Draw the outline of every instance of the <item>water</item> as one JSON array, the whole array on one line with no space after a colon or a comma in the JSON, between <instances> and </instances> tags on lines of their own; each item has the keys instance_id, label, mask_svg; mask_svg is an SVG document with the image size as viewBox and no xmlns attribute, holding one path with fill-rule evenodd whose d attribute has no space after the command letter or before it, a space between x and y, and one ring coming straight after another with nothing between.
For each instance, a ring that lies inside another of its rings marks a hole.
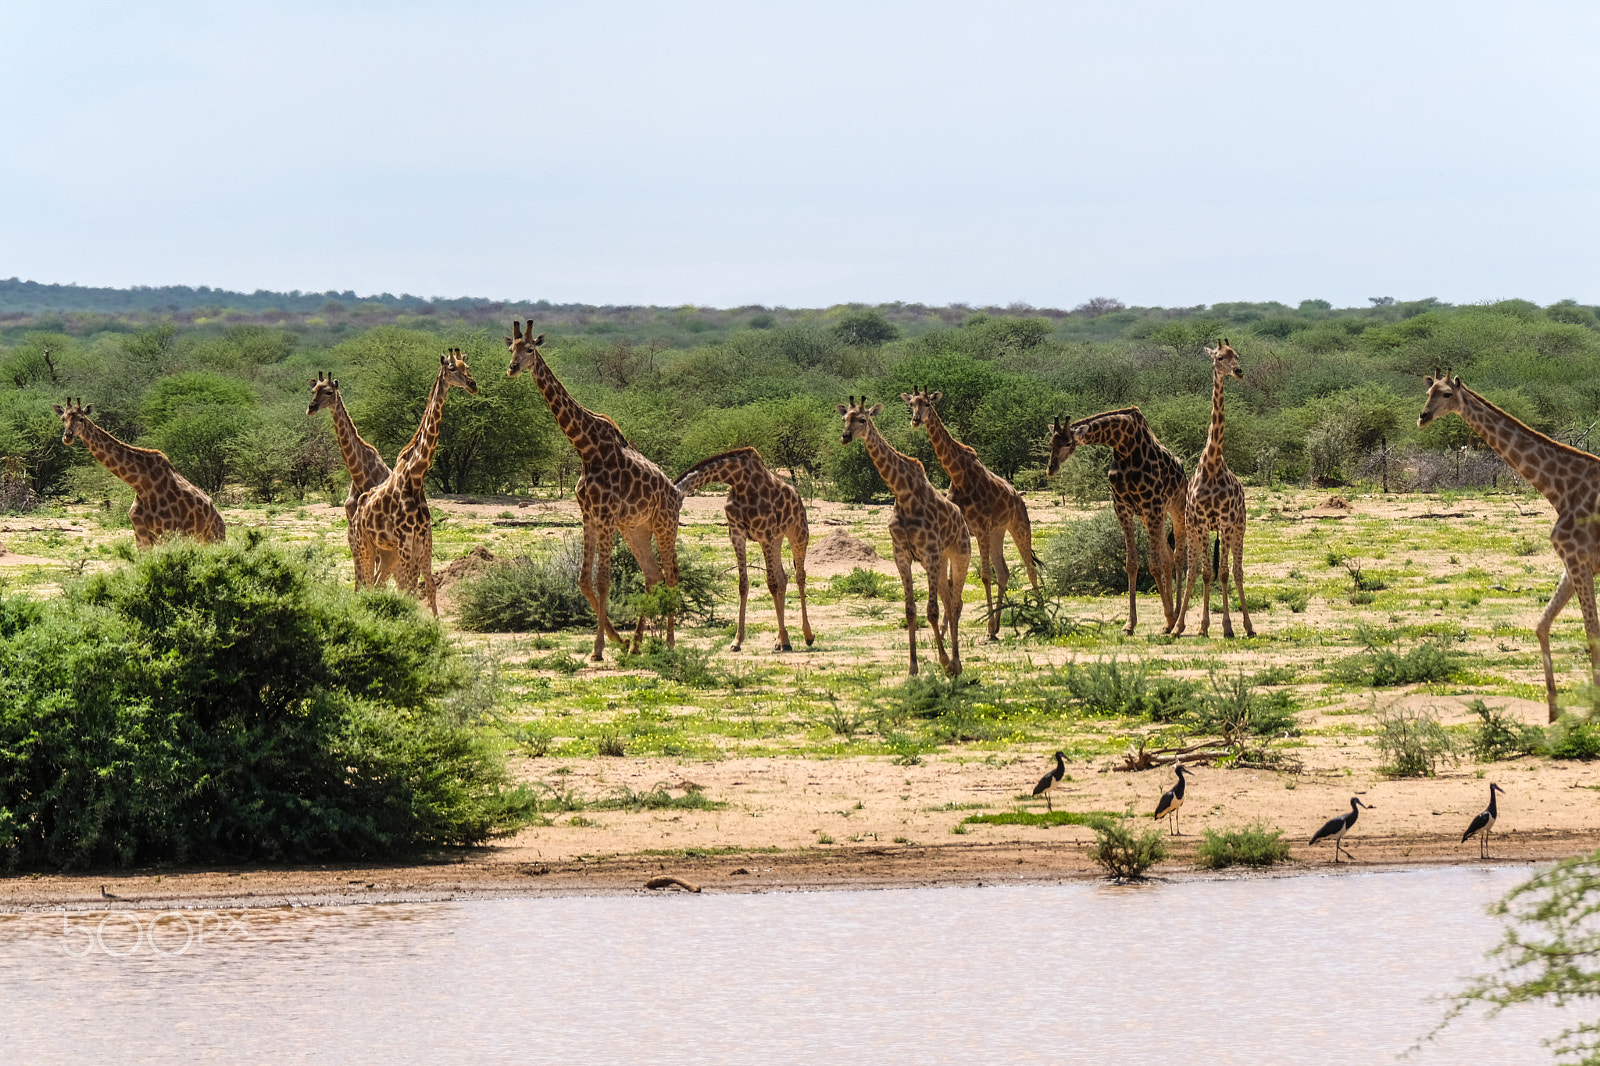
<instances>
[{"instance_id":1,"label":"water","mask_svg":"<svg viewBox=\"0 0 1600 1066\"><path fill-rule=\"evenodd\" d=\"M1444 1008L1428 998L1457 988L1499 936L1483 907L1529 873L1522 869L1456 868L1398 873L1179 883L1120 888L1088 884L891 891L534 899L254 911L160 917L151 933L151 914L93 914L0 916L0 1062L504 1063L967 1063L1163 1061L1264 1064L1386 1062L1435 1025ZM1508 1012L1493 1022L1461 1020L1409 1062L1549 1063L1539 1041L1570 1021L1565 1013L1538 1006Z\"/></svg>"}]
</instances>

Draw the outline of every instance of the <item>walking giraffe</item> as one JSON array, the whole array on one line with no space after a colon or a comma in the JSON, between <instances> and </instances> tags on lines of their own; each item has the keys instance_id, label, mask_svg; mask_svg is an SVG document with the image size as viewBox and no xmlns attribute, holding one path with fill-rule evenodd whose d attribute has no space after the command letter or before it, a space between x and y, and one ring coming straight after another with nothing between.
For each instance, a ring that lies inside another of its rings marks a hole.
<instances>
[{"instance_id":1,"label":"walking giraffe","mask_svg":"<svg viewBox=\"0 0 1600 1066\"><path fill-rule=\"evenodd\" d=\"M583 522L583 553L578 585L598 618L592 660L601 661L606 636L622 645L623 641L610 622L606 606L611 582L611 548L613 535L619 531L639 564L648 590L664 577L668 588L677 588L676 533L683 494L659 467L633 448L610 417L587 410L575 400L555 376L539 351L545 335L534 336L514 321L512 337L504 338L511 355L508 377L529 369L557 422L578 453L584 467L575 491ZM646 619L640 615L630 647L638 651ZM670 648L674 641L674 616L666 616L666 640ZM659 567L650 543L653 537L660 555Z\"/></svg>"},{"instance_id":2,"label":"walking giraffe","mask_svg":"<svg viewBox=\"0 0 1600 1066\"><path fill-rule=\"evenodd\" d=\"M372 587L381 586L392 574L399 589L426 598L433 615L438 616L436 588L432 572L431 513L427 504L424 484L437 444L444 406L450 387L460 387L475 396L479 390L459 349L452 349L440 356L440 368L429 394L416 433L399 454L393 471L380 485L362 494L356 505L355 565L358 584L369 574Z\"/></svg>"},{"instance_id":3,"label":"walking giraffe","mask_svg":"<svg viewBox=\"0 0 1600 1066\"><path fill-rule=\"evenodd\" d=\"M1224 383L1227 377L1244 378L1236 352L1225 338L1218 349L1204 349L1213 360L1212 417L1206 441L1185 496L1184 520L1188 536L1188 571L1172 634L1184 633L1187 608L1198 570L1204 570L1201 635L1208 636L1210 620L1210 591L1213 578L1212 556L1204 550L1206 533L1217 531L1219 553L1217 564L1221 583L1224 638L1234 637L1228 602L1228 569L1230 557L1246 636L1255 636L1245 597L1242 561L1246 515L1245 498L1241 482L1228 467L1223 452L1224 426Z\"/></svg>"},{"instance_id":4,"label":"walking giraffe","mask_svg":"<svg viewBox=\"0 0 1600 1066\"><path fill-rule=\"evenodd\" d=\"M1462 384L1460 376L1426 378L1429 393L1417 424L1424 427L1442 414L1453 413L1464 419L1507 463L1549 501L1558 514L1549 539L1565 571L1536 629L1544 664L1549 721L1558 718L1557 695L1549 637L1553 622L1576 592L1582 612L1594 684L1600 688L1600 617L1593 580L1600 563L1600 458L1559 442L1529 427Z\"/></svg>"},{"instance_id":5,"label":"walking giraffe","mask_svg":"<svg viewBox=\"0 0 1600 1066\"><path fill-rule=\"evenodd\" d=\"M728 451L697 463L677 479L675 486L686 497L705 484L721 481L730 487L724 510L739 572L739 613L735 639L730 650L740 651L744 638L749 585L745 539L756 540L763 552L768 590L772 597L777 621L777 652L793 651L785 621L786 574L780 553L786 536L793 557L800 600L801 622L805 645L815 642L807 614L804 561L810 537L804 504L798 492L767 467L754 447Z\"/></svg>"},{"instance_id":6,"label":"walking giraffe","mask_svg":"<svg viewBox=\"0 0 1600 1066\"><path fill-rule=\"evenodd\" d=\"M900 574L904 592L909 651L909 675L917 676L916 629L918 625L911 563L920 562L928 574L929 588L927 615L941 664L949 677L959 676L961 669L958 632L962 592L970 563L970 537L965 519L954 503L934 489L921 462L890 447L871 419L883 410L881 403L867 409L865 396L858 404L852 395L849 405L835 405L844 420L843 445L862 440L874 465L895 496L894 513L888 524L895 564ZM939 616L941 600L944 604L951 649L946 652Z\"/></svg>"},{"instance_id":7,"label":"walking giraffe","mask_svg":"<svg viewBox=\"0 0 1600 1066\"><path fill-rule=\"evenodd\" d=\"M83 405L81 397L75 402L69 398L65 406L51 405L54 412L63 419L62 445L70 446L74 440L80 441L103 466L134 489L136 495L128 514L138 550L148 550L161 536L174 533L191 535L205 544L225 539L225 524L209 496L178 473L166 455L158 450L139 448L125 443L90 420L94 405Z\"/></svg>"},{"instance_id":8,"label":"walking giraffe","mask_svg":"<svg viewBox=\"0 0 1600 1066\"><path fill-rule=\"evenodd\" d=\"M984 586L987 609L987 642L997 641L1000 618L996 595L990 593L992 571L999 601L1003 603L1010 574L1003 553L1004 535L1009 532L1019 551L1033 587L1039 589L1037 561L1031 547L1031 526L1027 508L1019 492L1009 483L992 472L979 460L973 448L953 438L934 407L942 397L942 392L929 393L925 387L900 396L909 406L912 427L926 426L935 454L951 480L948 497L960 510L979 549L980 573Z\"/></svg>"},{"instance_id":9,"label":"walking giraffe","mask_svg":"<svg viewBox=\"0 0 1600 1066\"><path fill-rule=\"evenodd\" d=\"M317 378L309 382L313 391L307 414L309 418L324 409L330 409L337 439L351 482L344 505L347 521L347 535L353 560L356 556L356 503L363 493L382 484L391 475L391 469L384 461L377 449L359 434L344 403L338 382L331 374L319 372ZM371 583L372 575L357 572L356 585L363 586Z\"/></svg>"},{"instance_id":10,"label":"walking giraffe","mask_svg":"<svg viewBox=\"0 0 1600 1066\"><path fill-rule=\"evenodd\" d=\"M1098 414L1063 426L1058 417L1054 423L1047 476L1054 477L1079 445L1094 444L1109 446L1116 457L1107 474L1112 493L1114 511L1125 537L1129 605L1128 620L1123 632L1132 635L1137 623L1136 591L1139 565L1136 522L1142 521L1148 533L1151 570L1161 595L1165 618L1164 633L1170 633L1177 619L1178 590L1173 586L1185 570L1188 548L1184 514L1187 485L1180 460L1156 438L1138 407L1132 407ZM1170 514L1174 536L1169 544L1165 526Z\"/></svg>"}]
</instances>

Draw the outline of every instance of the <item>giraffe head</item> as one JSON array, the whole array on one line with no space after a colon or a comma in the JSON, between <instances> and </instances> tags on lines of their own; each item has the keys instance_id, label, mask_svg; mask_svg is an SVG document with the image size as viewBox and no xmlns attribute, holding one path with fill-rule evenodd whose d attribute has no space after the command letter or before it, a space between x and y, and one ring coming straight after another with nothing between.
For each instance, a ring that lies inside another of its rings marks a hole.
<instances>
[{"instance_id":1,"label":"giraffe head","mask_svg":"<svg viewBox=\"0 0 1600 1066\"><path fill-rule=\"evenodd\" d=\"M1070 421L1065 426L1058 415L1051 428L1051 440L1047 476L1052 477L1058 473L1062 463L1072 455L1079 444Z\"/></svg>"},{"instance_id":2,"label":"giraffe head","mask_svg":"<svg viewBox=\"0 0 1600 1066\"><path fill-rule=\"evenodd\" d=\"M532 366L535 359L541 357L536 348L545 340L545 335L541 333L537 337L532 336L531 321L525 334L520 323L514 320L513 325L513 336L505 338L505 343L512 356L507 372L508 376L516 376L519 372Z\"/></svg>"},{"instance_id":3,"label":"giraffe head","mask_svg":"<svg viewBox=\"0 0 1600 1066\"><path fill-rule=\"evenodd\" d=\"M93 404L83 405L81 397L75 402L69 397L66 402L66 406L52 405L53 411L62 418L64 427L62 439L62 445L71 445L75 439L82 439L83 427L91 422L89 417L93 412Z\"/></svg>"},{"instance_id":4,"label":"giraffe head","mask_svg":"<svg viewBox=\"0 0 1600 1066\"><path fill-rule=\"evenodd\" d=\"M1443 414L1454 412L1459 414L1462 407L1462 382L1459 376L1444 375L1424 378L1428 386L1428 392L1425 406L1418 419L1418 426L1422 427L1427 425L1437 417Z\"/></svg>"},{"instance_id":5,"label":"giraffe head","mask_svg":"<svg viewBox=\"0 0 1600 1066\"><path fill-rule=\"evenodd\" d=\"M318 377L309 382L313 389L313 393L307 412L308 417L321 410L333 407L339 388L339 382L329 373L318 372Z\"/></svg>"},{"instance_id":6,"label":"giraffe head","mask_svg":"<svg viewBox=\"0 0 1600 1066\"><path fill-rule=\"evenodd\" d=\"M911 424L913 428L921 428L934 408L934 405L942 399L942 392L938 391L929 393L925 386L920 391L914 387L911 394L902 393L900 398L908 404Z\"/></svg>"},{"instance_id":7,"label":"giraffe head","mask_svg":"<svg viewBox=\"0 0 1600 1066\"><path fill-rule=\"evenodd\" d=\"M1205 351L1214 360L1214 369L1224 377L1230 375L1241 380L1245 377L1240 364L1238 355L1225 337L1218 348L1205 347Z\"/></svg>"},{"instance_id":8,"label":"giraffe head","mask_svg":"<svg viewBox=\"0 0 1600 1066\"><path fill-rule=\"evenodd\" d=\"M462 388L471 395L477 395L479 389L469 370L468 365L459 348L447 350L440 358L446 388L453 387Z\"/></svg>"},{"instance_id":9,"label":"giraffe head","mask_svg":"<svg viewBox=\"0 0 1600 1066\"><path fill-rule=\"evenodd\" d=\"M842 445L849 445L853 440L866 437L872 419L882 411L882 404L876 404L869 408L866 405L866 396L862 397L859 404L852 394L849 405L837 404L835 409L844 419Z\"/></svg>"}]
</instances>

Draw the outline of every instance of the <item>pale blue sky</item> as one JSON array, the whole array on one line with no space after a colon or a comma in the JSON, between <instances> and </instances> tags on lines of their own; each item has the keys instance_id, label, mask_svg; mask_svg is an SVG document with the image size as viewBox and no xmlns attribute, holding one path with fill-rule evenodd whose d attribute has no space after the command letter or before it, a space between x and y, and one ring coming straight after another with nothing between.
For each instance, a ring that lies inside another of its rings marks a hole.
<instances>
[{"instance_id":1,"label":"pale blue sky","mask_svg":"<svg viewBox=\"0 0 1600 1066\"><path fill-rule=\"evenodd\" d=\"M795 3L401 3L8 4L0 9L0 275L93 285L180 284L620 303L811 306L851 300L1073 305L1095 295L1166 305L1314 297L1363 306L1369 296L1600 301L1599 6L1585 3Z\"/></svg>"}]
</instances>

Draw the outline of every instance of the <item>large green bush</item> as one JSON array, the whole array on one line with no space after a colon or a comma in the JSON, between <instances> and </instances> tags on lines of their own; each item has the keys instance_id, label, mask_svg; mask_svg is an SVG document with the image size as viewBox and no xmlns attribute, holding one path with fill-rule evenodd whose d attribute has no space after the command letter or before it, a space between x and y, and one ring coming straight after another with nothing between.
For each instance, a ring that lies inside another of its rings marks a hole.
<instances>
[{"instance_id":1,"label":"large green bush","mask_svg":"<svg viewBox=\"0 0 1600 1066\"><path fill-rule=\"evenodd\" d=\"M498 750L474 728L475 711L462 700L469 678L434 621L420 615L413 601L390 594L354 595L326 578L327 557L250 541L211 546L183 543L156 549L125 569L74 583L59 600L42 604L18 597L0 601L0 868L64 869L174 862L295 861L399 855L438 845L474 843L518 825L528 797L510 785Z\"/></svg>"}]
</instances>

